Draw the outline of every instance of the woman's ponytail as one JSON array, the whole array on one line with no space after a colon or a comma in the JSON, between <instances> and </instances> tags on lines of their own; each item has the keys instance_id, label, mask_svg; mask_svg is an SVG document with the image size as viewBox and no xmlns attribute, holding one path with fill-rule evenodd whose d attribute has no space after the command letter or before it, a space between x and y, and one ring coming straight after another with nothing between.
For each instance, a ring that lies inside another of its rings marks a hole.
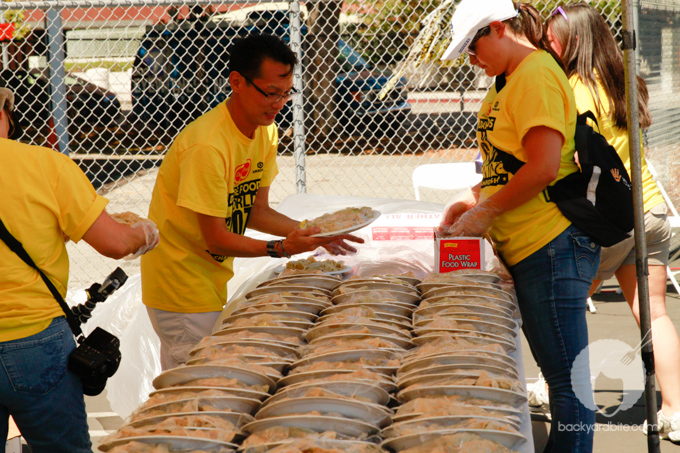
<instances>
[{"instance_id":1,"label":"woman's ponytail","mask_svg":"<svg viewBox=\"0 0 680 453\"><path fill-rule=\"evenodd\" d=\"M549 43L544 22L539 11L532 5L528 3L515 2L514 5L519 14L514 18L505 21L510 27L515 34L521 34L525 36L530 43L538 49L542 49L548 52L564 70L563 60L554 52Z\"/></svg>"}]
</instances>

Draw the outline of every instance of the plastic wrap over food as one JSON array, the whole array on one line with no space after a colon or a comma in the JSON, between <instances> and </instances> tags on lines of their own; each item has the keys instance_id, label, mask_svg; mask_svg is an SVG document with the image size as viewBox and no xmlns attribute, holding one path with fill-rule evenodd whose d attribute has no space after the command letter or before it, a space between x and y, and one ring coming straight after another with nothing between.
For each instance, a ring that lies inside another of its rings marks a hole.
<instances>
[{"instance_id":1,"label":"plastic wrap over food","mask_svg":"<svg viewBox=\"0 0 680 453\"><path fill-rule=\"evenodd\" d=\"M160 443L156 444L152 443L145 443L137 441L129 441L131 442L116 446L106 452L109 453L187 453L188 450L190 453L232 453L233 449L225 447L221 447L217 446L213 447L208 450L202 450L193 449L189 450L184 448L180 449L173 448L165 443Z\"/></svg>"},{"instance_id":2,"label":"plastic wrap over food","mask_svg":"<svg viewBox=\"0 0 680 453\"><path fill-rule=\"evenodd\" d=\"M327 337L319 340L313 344L303 345L298 349L301 356L307 356L316 355L338 351L370 349L380 349L384 348L391 349L395 348L395 344L387 340L376 337L367 336L364 338L354 339L350 339Z\"/></svg>"},{"instance_id":3,"label":"plastic wrap over food","mask_svg":"<svg viewBox=\"0 0 680 453\"><path fill-rule=\"evenodd\" d=\"M486 416L490 417L499 416L508 417L509 413L516 414L518 411L513 406L485 399L458 395L450 395L446 396L442 396L422 398L416 398L401 405L397 409L396 413L398 417L412 416L412 418L426 418L440 416Z\"/></svg>"},{"instance_id":4,"label":"plastic wrap over food","mask_svg":"<svg viewBox=\"0 0 680 453\"><path fill-rule=\"evenodd\" d=\"M431 431L437 431L449 429L465 429L486 430L503 431L516 434L520 434L514 425L504 420L487 417L444 417L427 420L422 420L410 421L396 424L384 430L384 437L397 437L423 433Z\"/></svg>"},{"instance_id":5,"label":"plastic wrap over food","mask_svg":"<svg viewBox=\"0 0 680 453\"><path fill-rule=\"evenodd\" d=\"M340 453L385 453L385 451L377 445L366 442L347 441L340 439L334 439L330 437L320 437L318 438L310 438L296 439L272 449L264 448L253 448L244 450L244 453Z\"/></svg>"},{"instance_id":6,"label":"plastic wrap over food","mask_svg":"<svg viewBox=\"0 0 680 453\"><path fill-rule=\"evenodd\" d=\"M492 440L485 439L476 434L468 433L460 433L441 436L425 441L417 446L403 450L399 453L466 453L470 452L481 453L510 453L513 451Z\"/></svg>"},{"instance_id":7,"label":"plastic wrap over food","mask_svg":"<svg viewBox=\"0 0 680 453\"><path fill-rule=\"evenodd\" d=\"M162 421L151 425L137 427L127 426L123 426L116 432L106 437L103 442L108 442L118 439L132 437L138 437L162 435L167 436L198 437L228 442L232 441L238 432L236 427L228 421L216 416L205 415L193 416L181 416L169 417Z\"/></svg>"},{"instance_id":8,"label":"plastic wrap over food","mask_svg":"<svg viewBox=\"0 0 680 453\"><path fill-rule=\"evenodd\" d=\"M334 431L329 431L319 432L309 429L298 427L275 426L256 432L243 441L243 447L251 447L251 446L297 439L350 439L350 437Z\"/></svg>"},{"instance_id":9,"label":"plastic wrap over food","mask_svg":"<svg viewBox=\"0 0 680 453\"><path fill-rule=\"evenodd\" d=\"M411 350L405 354L404 359L409 361L434 355L439 355L446 352L454 352L460 354L468 353L473 350L476 355L480 355L479 351L487 351L498 354L505 355L504 349L498 344L476 344L470 339L456 338L444 332L443 335L417 348Z\"/></svg>"},{"instance_id":10,"label":"plastic wrap over food","mask_svg":"<svg viewBox=\"0 0 680 453\"><path fill-rule=\"evenodd\" d=\"M436 376L429 379L425 379L406 388L408 390L426 387L434 387L447 385L474 386L503 389L515 392L523 393L523 387L518 380L488 372L484 370L470 370L466 376Z\"/></svg>"},{"instance_id":11,"label":"plastic wrap over food","mask_svg":"<svg viewBox=\"0 0 680 453\"><path fill-rule=\"evenodd\" d=\"M357 385L345 385L345 392L336 391L313 384L310 386L304 386L296 388L292 388L284 393L282 395L277 401L300 398L321 397L330 398L351 399L363 402L370 403L375 402L370 398L363 396L363 388ZM368 382L363 385L373 385ZM375 385L374 388L379 389L379 386Z\"/></svg>"},{"instance_id":12,"label":"plastic wrap over food","mask_svg":"<svg viewBox=\"0 0 680 453\"><path fill-rule=\"evenodd\" d=\"M124 286L114 293L103 303L97 304L92 317L86 324L81 326L86 336L98 326L118 337L120 341L121 361L119 369L107 382L107 397L112 409L123 418L127 418L147 397L149 392L153 390L152 379L161 372L160 361L160 342L153 329L145 307L141 300L141 275L137 274L129 277ZM69 291L66 299L70 306L86 301L85 290Z\"/></svg>"},{"instance_id":13,"label":"plastic wrap over food","mask_svg":"<svg viewBox=\"0 0 680 453\"><path fill-rule=\"evenodd\" d=\"M121 445L115 447L108 451L108 453L171 453L167 446L162 444L158 445L148 444L135 441L131 441L131 442Z\"/></svg>"}]
</instances>

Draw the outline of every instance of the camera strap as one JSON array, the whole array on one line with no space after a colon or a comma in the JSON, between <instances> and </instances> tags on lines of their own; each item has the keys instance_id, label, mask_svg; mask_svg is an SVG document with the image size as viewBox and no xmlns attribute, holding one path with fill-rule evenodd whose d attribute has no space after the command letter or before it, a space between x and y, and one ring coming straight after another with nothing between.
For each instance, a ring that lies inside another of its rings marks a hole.
<instances>
[{"instance_id":1,"label":"camera strap","mask_svg":"<svg viewBox=\"0 0 680 453\"><path fill-rule=\"evenodd\" d=\"M0 237L10 249L14 252L27 264L37 270L53 296L58 302L65 314L68 323L74 335L78 337L82 335L82 331L80 327L80 323L66 303L61 295L54 285L44 273L34 262L25 250L22 245L8 230L0 219Z\"/></svg>"}]
</instances>

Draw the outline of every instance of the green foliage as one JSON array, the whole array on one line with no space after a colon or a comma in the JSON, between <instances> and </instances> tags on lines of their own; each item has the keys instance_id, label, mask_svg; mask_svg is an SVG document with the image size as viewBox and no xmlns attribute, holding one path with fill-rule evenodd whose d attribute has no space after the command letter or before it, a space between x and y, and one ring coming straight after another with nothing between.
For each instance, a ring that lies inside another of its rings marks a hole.
<instances>
[{"instance_id":1,"label":"green foliage","mask_svg":"<svg viewBox=\"0 0 680 453\"><path fill-rule=\"evenodd\" d=\"M25 14L23 10L5 10L4 15L6 22L10 22L14 23L15 29L13 36L13 40L23 40L31 31L30 27L24 23L25 19ZM2 0L8 2L12 2L12 0Z\"/></svg>"},{"instance_id":2,"label":"green foliage","mask_svg":"<svg viewBox=\"0 0 680 453\"><path fill-rule=\"evenodd\" d=\"M363 50L364 57L377 67L396 66L405 56L419 33L422 20L440 4L440 0L381 0L371 3L361 0L350 0L346 2L350 10L362 18L360 23L347 25L342 32L344 39L351 43L353 47ZM622 25L621 16L622 9L620 0L595 0L588 2L603 14L610 26L615 36L619 37ZM568 1L556 0L540 0L531 2L541 13L546 20L557 6L568 4ZM448 25L452 12L442 19Z\"/></svg>"},{"instance_id":3,"label":"green foliage","mask_svg":"<svg viewBox=\"0 0 680 453\"><path fill-rule=\"evenodd\" d=\"M344 36L351 41L354 48L365 49L372 51L365 57L378 67L393 66L405 57L410 46L418 35L422 20L439 5L440 1L428 0L415 1L411 0L382 0L369 5L359 0L352 0L347 3L352 10L356 10L358 14L362 16L362 24L354 24L346 28Z\"/></svg>"}]
</instances>

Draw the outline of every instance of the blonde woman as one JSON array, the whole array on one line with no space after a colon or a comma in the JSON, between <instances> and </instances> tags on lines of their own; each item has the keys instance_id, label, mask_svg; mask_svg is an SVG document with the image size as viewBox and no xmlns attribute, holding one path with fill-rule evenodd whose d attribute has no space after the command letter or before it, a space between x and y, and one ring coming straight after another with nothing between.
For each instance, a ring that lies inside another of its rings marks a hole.
<instances>
[{"instance_id":1,"label":"blonde woman","mask_svg":"<svg viewBox=\"0 0 680 453\"><path fill-rule=\"evenodd\" d=\"M625 91L623 55L606 23L598 11L583 2L559 7L547 22L548 34L553 50L562 57L579 112L591 111L596 115L600 132L616 150L630 174L630 159ZM646 236L648 257L651 319L656 374L662 394L662 407L658 414L660 436L680 442L680 338L666 310L666 276L671 234L666 204L642 156L642 173ZM634 238L630 238L614 246L603 249L601 264L591 290L592 295L601 282L615 275L636 320L639 325L639 309L635 260ZM652 123L648 104L648 94L645 82L638 77L638 99L640 127L647 128Z\"/></svg>"}]
</instances>

